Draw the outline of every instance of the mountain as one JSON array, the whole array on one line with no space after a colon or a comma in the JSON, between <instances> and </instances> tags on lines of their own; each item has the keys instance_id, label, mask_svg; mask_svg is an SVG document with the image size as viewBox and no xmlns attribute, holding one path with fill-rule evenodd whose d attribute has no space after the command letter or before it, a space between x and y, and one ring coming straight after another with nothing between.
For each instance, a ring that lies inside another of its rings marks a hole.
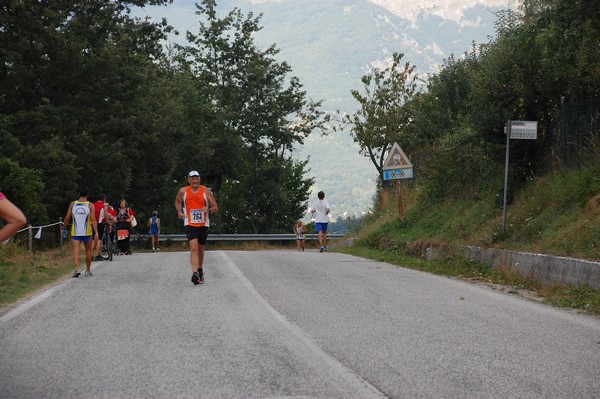
<instances>
[{"instance_id":1,"label":"mountain","mask_svg":"<svg viewBox=\"0 0 600 399\"><path fill-rule=\"evenodd\" d=\"M398 8L391 8L400 1L377 0L217 0L217 8L223 15L237 6L245 14L251 11L256 15L262 13L261 30L256 37L256 44L263 48L275 43L280 50L279 59L288 62L292 68L292 75L300 77L309 97L315 100L324 100L322 109L330 111L338 110L352 114L357 110L358 104L349 93L353 89L362 90L361 77L374 65L385 61L395 52L404 53L403 60L415 65L422 76L436 71L436 67L451 54L460 55L469 50L473 42L486 43L494 31L495 9L471 0L474 6L460 9L461 18L450 19L423 11L411 14L411 18L403 18ZM348 132L331 133L323 137L315 133L307 139L304 146L297 148L295 156L301 159L309 158L310 176L316 179L310 198L315 198L318 191L324 190L333 208L333 217L362 214L370 209L375 191L376 170L369 159L359 154L359 148ZM142 12L154 18L164 17L184 34L186 30L197 33L194 0L176 0L168 7L148 7ZM385 5L396 13L383 7L375 2Z\"/></svg>"}]
</instances>

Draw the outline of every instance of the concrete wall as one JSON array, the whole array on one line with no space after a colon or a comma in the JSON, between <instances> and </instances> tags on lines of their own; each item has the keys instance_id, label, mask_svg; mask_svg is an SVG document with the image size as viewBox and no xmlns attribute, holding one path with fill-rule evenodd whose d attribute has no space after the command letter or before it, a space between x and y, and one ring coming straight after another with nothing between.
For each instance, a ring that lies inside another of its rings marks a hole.
<instances>
[{"instance_id":1,"label":"concrete wall","mask_svg":"<svg viewBox=\"0 0 600 399\"><path fill-rule=\"evenodd\" d=\"M425 259L431 259L448 254L451 251L461 250L467 257L490 265L496 269L510 270L524 277L544 282L571 285L587 284L596 289L600 289L600 262L589 261L572 258L495 249L489 249L471 246L459 247L461 248L442 245L428 244L425 248L423 255Z\"/></svg>"}]
</instances>

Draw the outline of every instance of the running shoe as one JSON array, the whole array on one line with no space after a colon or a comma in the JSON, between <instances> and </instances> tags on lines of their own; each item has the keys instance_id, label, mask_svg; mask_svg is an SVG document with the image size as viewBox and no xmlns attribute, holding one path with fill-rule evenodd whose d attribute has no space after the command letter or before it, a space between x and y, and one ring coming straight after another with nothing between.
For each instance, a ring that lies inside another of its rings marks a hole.
<instances>
[{"instance_id":1,"label":"running shoe","mask_svg":"<svg viewBox=\"0 0 600 399\"><path fill-rule=\"evenodd\" d=\"M203 270L201 269L200 268L198 272L199 276L199 284L203 284L205 281L203 274Z\"/></svg>"},{"instance_id":2,"label":"running shoe","mask_svg":"<svg viewBox=\"0 0 600 399\"><path fill-rule=\"evenodd\" d=\"M321 253L324 252L324 246L321 246L320 249L319 253L320 251Z\"/></svg>"},{"instance_id":3,"label":"running shoe","mask_svg":"<svg viewBox=\"0 0 600 399\"><path fill-rule=\"evenodd\" d=\"M195 285L197 285L199 284L199 280L200 278L198 272L194 272L191 278L191 282Z\"/></svg>"},{"instance_id":4,"label":"running shoe","mask_svg":"<svg viewBox=\"0 0 600 399\"><path fill-rule=\"evenodd\" d=\"M96 261L104 261L104 258L101 256L95 256L93 260Z\"/></svg>"},{"instance_id":5,"label":"running shoe","mask_svg":"<svg viewBox=\"0 0 600 399\"><path fill-rule=\"evenodd\" d=\"M90 270L86 270L84 273L84 277L89 277L93 276L92 272Z\"/></svg>"},{"instance_id":6,"label":"running shoe","mask_svg":"<svg viewBox=\"0 0 600 399\"><path fill-rule=\"evenodd\" d=\"M74 278L75 278L79 277L81 273L80 274L79 270L75 270L72 276Z\"/></svg>"}]
</instances>

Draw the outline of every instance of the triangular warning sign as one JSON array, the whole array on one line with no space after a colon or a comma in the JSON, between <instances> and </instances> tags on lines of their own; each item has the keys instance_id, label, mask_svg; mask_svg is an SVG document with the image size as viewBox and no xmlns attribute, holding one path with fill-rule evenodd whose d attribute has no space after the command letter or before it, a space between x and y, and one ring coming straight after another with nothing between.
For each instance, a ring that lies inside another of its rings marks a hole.
<instances>
[{"instance_id":1,"label":"triangular warning sign","mask_svg":"<svg viewBox=\"0 0 600 399\"><path fill-rule=\"evenodd\" d=\"M409 159L397 143L394 143L384 163L382 168L385 170L412 168L413 166Z\"/></svg>"}]
</instances>

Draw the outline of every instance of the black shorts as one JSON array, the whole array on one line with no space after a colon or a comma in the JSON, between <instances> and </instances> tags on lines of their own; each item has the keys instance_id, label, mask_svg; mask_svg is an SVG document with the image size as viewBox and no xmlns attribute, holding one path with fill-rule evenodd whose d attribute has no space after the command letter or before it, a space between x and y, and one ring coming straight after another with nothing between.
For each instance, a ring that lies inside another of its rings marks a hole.
<instances>
[{"instance_id":1,"label":"black shorts","mask_svg":"<svg viewBox=\"0 0 600 399\"><path fill-rule=\"evenodd\" d=\"M105 229L105 223L100 222L100 223L97 224L98 230L98 236L99 240L102 240L104 231Z\"/></svg>"},{"instance_id":2,"label":"black shorts","mask_svg":"<svg viewBox=\"0 0 600 399\"><path fill-rule=\"evenodd\" d=\"M188 241L190 241L194 239L197 239L199 244L204 245L206 244L208 233L208 227L204 226L200 227L189 226L185 226L185 230L187 237Z\"/></svg>"}]
</instances>

